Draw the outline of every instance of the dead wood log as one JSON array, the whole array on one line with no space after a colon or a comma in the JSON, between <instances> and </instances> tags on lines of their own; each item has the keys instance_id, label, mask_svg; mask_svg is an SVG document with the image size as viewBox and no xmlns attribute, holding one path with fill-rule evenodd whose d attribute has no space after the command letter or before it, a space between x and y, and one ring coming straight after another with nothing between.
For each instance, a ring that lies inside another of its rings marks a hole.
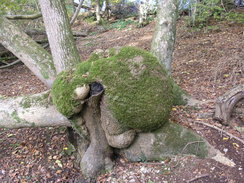
<instances>
[{"instance_id":1,"label":"dead wood log","mask_svg":"<svg viewBox=\"0 0 244 183\"><path fill-rule=\"evenodd\" d=\"M44 31L40 30L28 30L24 31L27 35L32 36L30 37L37 35L42 35L46 36L46 32L43 30ZM81 32L73 31L73 36L78 37L85 37L89 34L86 32Z\"/></svg>"},{"instance_id":2,"label":"dead wood log","mask_svg":"<svg viewBox=\"0 0 244 183\"><path fill-rule=\"evenodd\" d=\"M229 125L229 122L232 111L235 106L240 100L244 98L244 85L240 85L236 87L227 92L223 95L219 97L216 101L216 105L214 119L219 121L223 124L225 125Z\"/></svg>"},{"instance_id":3,"label":"dead wood log","mask_svg":"<svg viewBox=\"0 0 244 183\"><path fill-rule=\"evenodd\" d=\"M30 19L31 20L36 19L41 17L43 15L40 13L35 13L37 14L27 15L5 15L5 18L14 20L23 19Z\"/></svg>"}]
</instances>

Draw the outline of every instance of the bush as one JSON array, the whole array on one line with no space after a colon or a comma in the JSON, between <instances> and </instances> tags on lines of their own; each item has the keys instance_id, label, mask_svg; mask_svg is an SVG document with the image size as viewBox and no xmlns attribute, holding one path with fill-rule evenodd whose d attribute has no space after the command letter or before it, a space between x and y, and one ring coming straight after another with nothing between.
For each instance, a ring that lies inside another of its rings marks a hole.
<instances>
[{"instance_id":1,"label":"bush","mask_svg":"<svg viewBox=\"0 0 244 183\"><path fill-rule=\"evenodd\" d=\"M210 25L212 20L217 21L226 20L230 20L236 22L243 22L243 15L237 12L231 12L231 8L232 10L234 8L234 4L228 0L223 1L219 0L203 0L203 1L191 4L190 13L190 15L188 19L188 25L192 26L193 27L202 28L206 26Z\"/></svg>"}]
</instances>

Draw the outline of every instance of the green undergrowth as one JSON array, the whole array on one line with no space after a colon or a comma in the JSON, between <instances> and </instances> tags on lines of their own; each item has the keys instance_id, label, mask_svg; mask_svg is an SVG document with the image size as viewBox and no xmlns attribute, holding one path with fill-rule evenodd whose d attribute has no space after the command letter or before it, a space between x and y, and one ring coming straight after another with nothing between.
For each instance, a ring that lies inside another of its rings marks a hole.
<instances>
[{"instance_id":1,"label":"green undergrowth","mask_svg":"<svg viewBox=\"0 0 244 183\"><path fill-rule=\"evenodd\" d=\"M128 128L139 129L143 131L150 131L158 128L168 121L169 116L173 102L173 95L172 91L173 87L173 80L169 79L165 70L158 62L156 58L152 56L149 52L133 47L124 47L119 52L119 53L107 58L99 58L97 54L92 54L88 60L81 63L74 69L60 73L54 83L51 91L53 102L59 111L68 118L72 117L75 108L80 105L80 102L74 99L74 91L76 87L91 83L96 81L101 83L105 89L105 95L108 106L115 118L120 122L123 127Z\"/></svg>"}]
</instances>

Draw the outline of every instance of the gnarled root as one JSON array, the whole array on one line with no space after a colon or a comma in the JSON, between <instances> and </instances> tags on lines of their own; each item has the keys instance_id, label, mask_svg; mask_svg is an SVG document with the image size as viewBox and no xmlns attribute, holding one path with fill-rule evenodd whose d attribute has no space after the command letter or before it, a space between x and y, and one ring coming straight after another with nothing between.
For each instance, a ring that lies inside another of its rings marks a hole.
<instances>
[{"instance_id":1,"label":"gnarled root","mask_svg":"<svg viewBox=\"0 0 244 183\"><path fill-rule=\"evenodd\" d=\"M84 155L81 160L80 164L82 172L87 178L93 178L101 172L101 170L111 169L113 165L111 158L112 154L112 150L109 145L107 141L106 137L101 125L100 116L100 101L102 93L101 91L100 93L91 96L88 100L82 112L83 119L85 120L85 123L90 135L90 144Z\"/></svg>"}]
</instances>

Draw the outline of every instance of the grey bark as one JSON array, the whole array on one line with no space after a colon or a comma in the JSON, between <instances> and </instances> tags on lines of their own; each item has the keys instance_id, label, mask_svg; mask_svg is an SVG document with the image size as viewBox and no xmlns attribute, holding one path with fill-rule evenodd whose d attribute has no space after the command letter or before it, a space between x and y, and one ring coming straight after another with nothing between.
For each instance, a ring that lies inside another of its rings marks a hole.
<instances>
[{"instance_id":1,"label":"grey bark","mask_svg":"<svg viewBox=\"0 0 244 183\"><path fill-rule=\"evenodd\" d=\"M238 102L242 99L244 99L244 85L240 85L236 87L227 92L223 95L219 97L218 98L216 101L215 113L214 118L215 119L221 122L226 125L229 125L230 123L230 119L233 109Z\"/></svg>"},{"instance_id":2,"label":"grey bark","mask_svg":"<svg viewBox=\"0 0 244 183\"><path fill-rule=\"evenodd\" d=\"M93 178L101 172L101 170L111 169L113 165L111 158L112 154L112 150L109 145L107 141L106 137L101 125L100 114L100 107L99 105L102 93L100 93L91 97L90 97L85 108L83 112L83 117L85 121L86 126L88 129L90 136L90 144L87 150L82 158L80 165L83 173L89 178Z\"/></svg>"},{"instance_id":3,"label":"grey bark","mask_svg":"<svg viewBox=\"0 0 244 183\"><path fill-rule=\"evenodd\" d=\"M31 96L27 96L12 98L0 98L0 128L13 128L34 127L58 126L70 126L69 120L58 112L53 105L49 102L49 95L48 92L37 94Z\"/></svg>"},{"instance_id":4,"label":"grey bark","mask_svg":"<svg viewBox=\"0 0 244 183\"><path fill-rule=\"evenodd\" d=\"M17 57L36 75L46 86L51 87L52 83L54 80L56 76L56 72L53 64L51 55L41 46L38 44L27 35L23 32L15 25L10 21L5 18L0 16L0 42L5 48L9 50Z\"/></svg>"},{"instance_id":5,"label":"grey bark","mask_svg":"<svg viewBox=\"0 0 244 183\"><path fill-rule=\"evenodd\" d=\"M165 66L169 73L171 72L172 52L173 53L175 39L176 23L177 15L178 1L176 0L166 0L162 1L158 1L157 10L157 17L153 39L151 46L151 51L158 59L160 63L161 64Z\"/></svg>"},{"instance_id":6,"label":"grey bark","mask_svg":"<svg viewBox=\"0 0 244 183\"><path fill-rule=\"evenodd\" d=\"M63 1L40 0L39 1L47 34L50 46L54 64L57 72L58 73L66 69L72 68L75 65L80 62L80 60L79 56L71 30L66 10L65 6Z\"/></svg>"},{"instance_id":7,"label":"grey bark","mask_svg":"<svg viewBox=\"0 0 244 183\"><path fill-rule=\"evenodd\" d=\"M139 10L139 24L142 25L144 24L147 18L148 9L147 5L148 7L148 2L146 0L142 0L140 1Z\"/></svg>"},{"instance_id":8,"label":"grey bark","mask_svg":"<svg viewBox=\"0 0 244 183\"><path fill-rule=\"evenodd\" d=\"M96 6L95 4L96 8L95 6L96 12L96 19L97 23L100 23L101 21L100 8L100 0L96 0Z\"/></svg>"}]
</instances>

